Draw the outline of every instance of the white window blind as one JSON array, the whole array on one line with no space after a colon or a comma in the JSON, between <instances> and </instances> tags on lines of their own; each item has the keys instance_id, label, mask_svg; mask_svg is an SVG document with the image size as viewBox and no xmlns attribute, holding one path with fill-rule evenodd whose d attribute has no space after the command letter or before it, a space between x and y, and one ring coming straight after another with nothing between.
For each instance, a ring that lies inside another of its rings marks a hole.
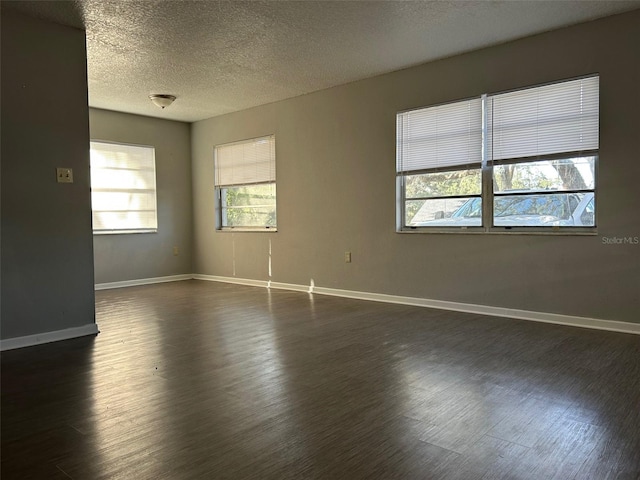
<instances>
[{"instance_id":1,"label":"white window blind","mask_svg":"<svg viewBox=\"0 0 640 480\"><path fill-rule=\"evenodd\" d=\"M96 142L91 142L90 147L92 205L93 215L93 232L150 231L155 231L157 226L156 184L155 167L155 151L152 147Z\"/></svg>"},{"instance_id":2,"label":"white window blind","mask_svg":"<svg viewBox=\"0 0 640 480\"><path fill-rule=\"evenodd\" d=\"M397 115L397 154L396 161L398 194L397 227L399 231L427 227L443 229L483 227L484 231L502 231L517 228L519 232L549 231L551 227L558 230L578 232L577 228L590 232L595 229L596 168L599 144L599 77L595 75L507 92L483 95L478 98L404 112Z\"/></svg>"},{"instance_id":3,"label":"white window blind","mask_svg":"<svg viewBox=\"0 0 640 480\"><path fill-rule=\"evenodd\" d=\"M480 98L468 100L400 113L397 117L397 173L464 165L480 164L482 151L482 103Z\"/></svg>"},{"instance_id":4,"label":"white window blind","mask_svg":"<svg viewBox=\"0 0 640 480\"><path fill-rule=\"evenodd\" d=\"M275 182L275 136L268 136L227 144L215 146L215 187L225 187L237 185L246 185Z\"/></svg>"},{"instance_id":5,"label":"white window blind","mask_svg":"<svg viewBox=\"0 0 640 480\"><path fill-rule=\"evenodd\" d=\"M598 149L599 99L599 77L590 77L490 96L487 107L489 159L498 160L540 156L559 153L588 151Z\"/></svg>"}]
</instances>

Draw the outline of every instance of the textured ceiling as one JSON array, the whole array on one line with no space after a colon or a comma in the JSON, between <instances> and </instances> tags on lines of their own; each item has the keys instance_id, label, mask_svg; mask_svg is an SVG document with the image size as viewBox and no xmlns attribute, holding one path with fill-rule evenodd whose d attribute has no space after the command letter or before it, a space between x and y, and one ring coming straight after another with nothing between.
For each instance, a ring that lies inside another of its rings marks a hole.
<instances>
[{"instance_id":1,"label":"textured ceiling","mask_svg":"<svg viewBox=\"0 0 640 480\"><path fill-rule=\"evenodd\" d=\"M229 1L80 0L76 1L2 1L3 6L45 19L87 29L89 104L94 107L185 121L194 121L276 101L533 34L638 8L640 0L590 1L312 1ZM173 105L162 111L147 99L150 93L169 93L179 97Z\"/></svg>"}]
</instances>

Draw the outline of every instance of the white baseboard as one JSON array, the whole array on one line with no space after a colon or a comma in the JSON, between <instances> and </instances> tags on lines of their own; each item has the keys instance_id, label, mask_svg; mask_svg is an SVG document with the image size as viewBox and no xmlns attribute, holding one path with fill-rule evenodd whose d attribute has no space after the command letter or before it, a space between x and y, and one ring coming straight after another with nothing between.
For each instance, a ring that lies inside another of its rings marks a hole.
<instances>
[{"instance_id":1,"label":"white baseboard","mask_svg":"<svg viewBox=\"0 0 640 480\"><path fill-rule=\"evenodd\" d=\"M302 285L228 277L194 274L194 279L289 290L356 299L424 307L492 316L504 317L539 322L627 333L640 334L640 324L610 320L558 314L489 306L402 296L345 290L314 286Z\"/></svg>"},{"instance_id":2,"label":"white baseboard","mask_svg":"<svg viewBox=\"0 0 640 480\"><path fill-rule=\"evenodd\" d=\"M229 277L207 275L199 274L194 274L192 278L196 280L212 281L217 282L237 284L248 286L252 286L287 290L310 293L313 291L313 287L295 284L258 280Z\"/></svg>"},{"instance_id":3,"label":"white baseboard","mask_svg":"<svg viewBox=\"0 0 640 480\"><path fill-rule=\"evenodd\" d=\"M469 313L556 324L628 333L640 334L640 324L609 320L525 310L507 308L428 299L343 290L320 287L314 287L314 293L358 299L424 307Z\"/></svg>"},{"instance_id":4,"label":"white baseboard","mask_svg":"<svg viewBox=\"0 0 640 480\"><path fill-rule=\"evenodd\" d=\"M194 274L191 278L198 280L211 281L225 283L237 284L249 286L265 287L265 288L269 286L269 281L264 281L251 279L247 279L232 277L225 277L209 275L198 274Z\"/></svg>"},{"instance_id":5,"label":"white baseboard","mask_svg":"<svg viewBox=\"0 0 640 480\"><path fill-rule=\"evenodd\" d=\"M269 288L289 290L308 293L313 293L315 287L311 286L292 284L277 282L270 282L268 286Z\"/></svg>"},{"instance_id":6,"label":"white baseboard","mask_svg":"<svg viewBox=\"0 0 640 480\"><path fill-rule=\"evenodd\" d=\"M95 290L101 290L119 288L152 284L170 282L188 280L195 278L190 274L184 274L182 275L178 275L159 277L146 278L114 282L95 284Z\"/></svg>"},{"instance_id":7,"label":"white baseboard","mask_svg":"<svg viewBox=\"0 0 640 480\"><path fill-rule=\"evenodd\" d=\"M0 340L0 351L4 351L32 346L90 335L95 335L99 333L98 324L92 323L80 327L76 327L54 331L31 335Z\"/></svg>"}]
</instances>

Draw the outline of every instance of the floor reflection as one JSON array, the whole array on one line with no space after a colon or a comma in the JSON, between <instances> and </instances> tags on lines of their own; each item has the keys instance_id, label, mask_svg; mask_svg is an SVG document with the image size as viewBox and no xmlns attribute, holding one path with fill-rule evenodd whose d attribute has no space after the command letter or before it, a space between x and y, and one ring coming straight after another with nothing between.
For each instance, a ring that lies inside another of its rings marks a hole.
<instances>
[{"instance_id":1,"label":"floor reflection","mask_svg":"<svg viewBox=\"0 0 640 480\"><path fill-rule=\"evenodd\" d=\"M633 336L339 298L310 293L189 281L99 292L97 312L99 336L2 354L2 478L134 478L138 479L243 478L444 478L635 478L640 470L640 338Z\"/></svg>"}]
</instances>

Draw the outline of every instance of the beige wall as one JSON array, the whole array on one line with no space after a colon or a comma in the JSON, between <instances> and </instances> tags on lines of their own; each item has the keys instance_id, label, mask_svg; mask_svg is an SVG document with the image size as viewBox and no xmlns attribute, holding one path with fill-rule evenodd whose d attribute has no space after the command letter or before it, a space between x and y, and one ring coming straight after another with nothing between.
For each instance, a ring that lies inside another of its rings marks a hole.
<instances>
[{"instance_id":1,"label":"beige wall","mask_svg":"<svg viewBox=\"0 0 640 480\"><path fill-rule=\"evenodd\" d=\"M153 146L155 150L158 221L157 233L94 235L95 280L96 284L192 273L192 200L191 177L190 128L187 123L166 120L97 109L90 109L90 139L113 142ZM178 256L173 253L173 246L178 247Z\"/></svg>"},{"instance_id":2,"label":"beige wall","mask_svg":"<svg viewBox=\"0 0 640 480\"><path fill-rule=\"evenodd\" d=\"M640 72L640 11L636 11L451 58L300 97L192 124L194 236L194 267L195 273L307 285L312 281L318 286L640 323L640 245L606 245L604 238L640 236L640 164L637 150ZM598 190L598 236L575 236L404 234L395 233L395 114L401 110L593 73L600 73L601 139ZM214 231L213 145L272 133L276 134L278 206L278 233L230 233ZM344 251L352 251L353 263L344 264ZM268 272L270 242L271 246L272 277Z\"/></svg>"},{"instance_id":3,"label":"beige wall","mask_svg":"<svg viewBox=\"0 0 640 480\"><path fill-rule=\"evenodd\" d=\"M1 135L2 165L2 245L2 312L1 339L6 339L62 330L89 327L95 323L89 167L89 116L88 112L85 37L84 31L20 16L2 9L2 131ZM74 184L60 184L56 182L56 167L73 168Z\"/></svg>"}]
</instances>

